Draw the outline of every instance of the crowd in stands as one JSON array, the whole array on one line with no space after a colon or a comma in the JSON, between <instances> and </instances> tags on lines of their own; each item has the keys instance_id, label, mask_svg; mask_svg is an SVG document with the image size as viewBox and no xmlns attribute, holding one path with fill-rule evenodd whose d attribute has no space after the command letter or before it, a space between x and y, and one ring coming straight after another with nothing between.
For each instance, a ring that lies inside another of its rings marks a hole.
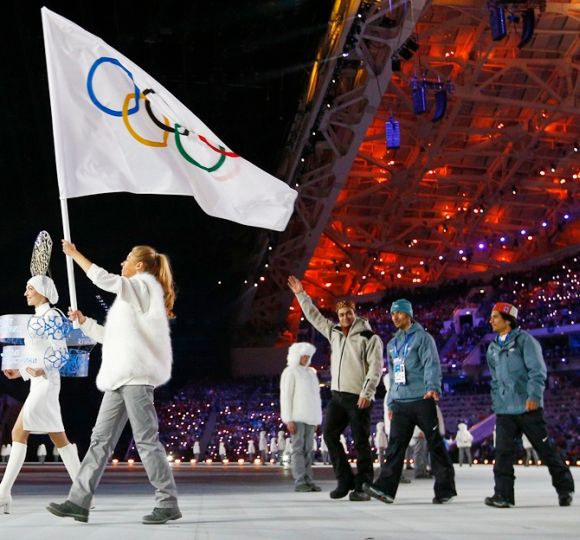
<instances>
[{"instance_id":1,"label":"crowd in stands","mask_svg":"<svg viewBox=\"0 0 580 540\"><path fill-rule=\"evenodd\" d=\"M486 318L494 301L505 301L515 304L520 310L519 320L523 328L529 330L543 328L553 329L566 325L580 324L580 264L576 256L532 273L497 277L489 284L432 290L411 294L400 294L412 300L417 319L433 336L437 343L445 373L452 375L461 373L463 359L476 347L484 347L483 338L491 331ZM168 453L187 459L191 459L194 442L204 440L204 457L218 459L220 442L224 443L228 459L247 458L248 441L253 440L258 454L258 434L265 430L268 443L286 426L280 421L278 380L222 382L205 381L188 385L175 395L161 395L156 402L160 423L160 438ZM546 395L546 418L553 438L562 453L570 460L580 459L580 446L578 370L572 369L580 358L580 345L568 336L560 337L555 333L544 345L544 354L550 373ZM476 379L447 382L441 405L446 424L447 438L453 438L460 420L472 426L491 414L491 403L485 369L483 365ZM396 295L391 293L382 302L358 306L358 314L368 319L386 344L394 332L388 309ZM317 369L322 382L328 382L329 349L327 340L304 321L299 330L298 340L313 342L318 349L312 363ZM478 308L483 318L474 324L462 323L457 334L453 318L456 308ZM485 440L474 448L473 456L478 459L493 459L493 441ZM383 388L378 394L376 409L380 418ZM323 406L328 396L328 388L323 388ZM7 425L0 425L0 433L9 431ZM352 448L347 434L347 447ZM334 313L325 312L332 319Z\"/></svg>"}]
</instances>

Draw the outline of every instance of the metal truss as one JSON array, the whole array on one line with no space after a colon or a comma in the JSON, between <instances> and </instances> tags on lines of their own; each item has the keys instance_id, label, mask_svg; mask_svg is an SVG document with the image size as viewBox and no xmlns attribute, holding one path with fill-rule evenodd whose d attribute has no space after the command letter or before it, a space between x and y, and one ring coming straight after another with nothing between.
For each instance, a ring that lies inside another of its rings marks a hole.
<instances>
[{"instance_id":1,"label":"metal truss","mask_svg":"<svg viewBox=\"0 0 580 540\"><path fill-rule=\"evenodd\" d=\"M270 258L272 269L268 285L257 290L251 311L254 323L279 325L286 315L292 299L285 286L288 273L303 276L308 290L321 306L331 305L335 297L382 295L386 289L410 287L505 270L525 263L530 266L547 252L568 252L580 246L578 175L580 171L580 7L578 2L549 2L539 16L532 41L518 50L520 28L513 27L505 41L492 42L485 2L437 0L431 4L400 2L391 13L385 3L372 3L352 52L345 58L326 64L319 72L322 82L290 146L282 176L293 179L300 194L295 214L287 230L279 238ZM413 79L453 83L454 91L446 94L447 108L441 120L433 122L434 92L429 90L431 111L417 116L413 111L410 85ZM420 48L412 58L402 62L402 71L392 74L391 59L412 33ZM392 114L400 121L402 142L399 149L385 148L385 123ZM353 35L346 17L334 56Z\"/></svg>"}]
</instances>

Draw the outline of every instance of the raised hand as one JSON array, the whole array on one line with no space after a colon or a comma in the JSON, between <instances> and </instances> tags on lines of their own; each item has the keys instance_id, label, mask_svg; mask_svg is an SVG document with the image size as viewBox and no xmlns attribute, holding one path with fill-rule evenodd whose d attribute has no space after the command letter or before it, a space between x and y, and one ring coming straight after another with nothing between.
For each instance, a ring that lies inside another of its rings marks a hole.
<instances>
[{"instance_id":1,"label":"raised hand","mask_svg":"<svg viewBox=\"0 0 580 540\"><path fill-rule=\"evenodd\" d=\"M288 279L288 285L294 294L296 294L300 293L304 291L304 287L299 279L292 275L290 275Z\"/></svg>"},{"instance_id":2,"label":"raised hand","mask_svg":"<svg viewBox=\"0 0 580 540\"><path fill-rule=\"evenodd\" d=\"M62 241L62 245L63 251L67 256L72 256L79 251L76 248L75 244L63 239Z\"/></svg>"}]
</instances>

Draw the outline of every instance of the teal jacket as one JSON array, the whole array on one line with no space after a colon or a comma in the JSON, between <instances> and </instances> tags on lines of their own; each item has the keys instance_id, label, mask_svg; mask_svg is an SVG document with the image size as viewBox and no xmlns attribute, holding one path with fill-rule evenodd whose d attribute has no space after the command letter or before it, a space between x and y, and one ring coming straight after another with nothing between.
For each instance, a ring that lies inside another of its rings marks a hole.
<instances>
[{"instance_id":1,"label":"teal jacket","mask_svg":"<svg viewBox=\"0 0 580 540\"><path fill-rule=\"evenodd\" d=\"M510 332L506 340L502 345L497 338L489 345L487 352L487 362L489 366L491 377L491 386L492 408L496 414L522 414L526 412L525 404L528 399L536 402L543 408L543 396L546 379L546 367L539 342L528 333L518 328Z\"/></svg>"},{"instance_id":2,"label":"teal jacket","mask_svg":"<svg viewBox=\"0 0 580 540\"><path fill-rule=\"evenodd\" d=\"M388 407L395 401L414 401L422 399L425 393L432 390L441 393L441 370L439 357L434 339L419 323L414 322L407 331L398 330L387 345L387 352L389 368L389 389L387 403ZM405 356L405 366L406 384L399 384L394 382L393 359L399 354ZM403 346L406 341L407 347Z\"/></svg>"}]
</instances>

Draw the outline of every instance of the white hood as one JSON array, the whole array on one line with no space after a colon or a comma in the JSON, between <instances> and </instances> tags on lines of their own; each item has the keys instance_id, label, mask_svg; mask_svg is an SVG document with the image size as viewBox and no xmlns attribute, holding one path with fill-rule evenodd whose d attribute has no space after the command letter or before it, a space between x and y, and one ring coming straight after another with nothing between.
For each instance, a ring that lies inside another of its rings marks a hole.
<instances>
[{"instance_id":1,"label":"white hood","mask_svg":"<svg viewBox=\"0 0 580 540\"><path fill-rule=\"evenodd\" d=\"M300 365L300 358L305 355L309 356L308 362L305 367L309 365L312 357L316 351L315 346L309 343L305 342L299 342L292 344L289 348L287 358L287 365L292 367Z\"/></svg>"}]
</instances>

